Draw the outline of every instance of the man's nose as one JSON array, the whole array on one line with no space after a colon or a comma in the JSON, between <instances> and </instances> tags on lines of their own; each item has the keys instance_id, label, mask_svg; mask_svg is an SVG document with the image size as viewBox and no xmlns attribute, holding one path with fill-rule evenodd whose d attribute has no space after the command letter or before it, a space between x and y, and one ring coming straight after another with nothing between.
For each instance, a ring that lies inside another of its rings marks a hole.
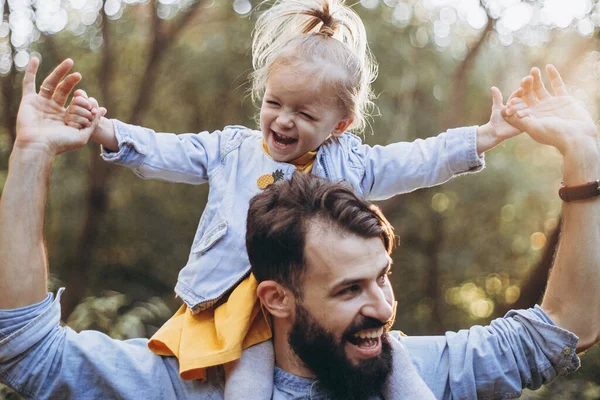
<instances>
[{"instance_id":1,"label":"man's nose","mask_svg":"<svg viewBox=\"0 0 600 400\"><path fill-rule=\"evenodd\" d=\"M374 318L380 321L385 322L389 321L393 316L393 300L388 298L385 288L383 288L376 284L369 288L368 295L368 302L363 306L362 313L364 316Z\"/></svg>"}]
</instances>

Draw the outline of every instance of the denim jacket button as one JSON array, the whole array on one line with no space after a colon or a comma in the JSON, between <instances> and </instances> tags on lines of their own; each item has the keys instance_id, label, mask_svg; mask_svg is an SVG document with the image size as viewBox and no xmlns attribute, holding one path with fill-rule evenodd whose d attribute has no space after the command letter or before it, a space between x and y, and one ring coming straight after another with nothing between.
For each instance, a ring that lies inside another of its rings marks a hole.
<instances>
[{"instance_id":1,"label":"denim jacket button","mask_svg":"<svg viewBox=\"0 0 600 400\"><path fill-rule=\"evenodd\" d=\"M566 356L570 355L571 351L571 348L569 347L565 347L562 352L564 356Z\"/></svg>"}]
</instances>

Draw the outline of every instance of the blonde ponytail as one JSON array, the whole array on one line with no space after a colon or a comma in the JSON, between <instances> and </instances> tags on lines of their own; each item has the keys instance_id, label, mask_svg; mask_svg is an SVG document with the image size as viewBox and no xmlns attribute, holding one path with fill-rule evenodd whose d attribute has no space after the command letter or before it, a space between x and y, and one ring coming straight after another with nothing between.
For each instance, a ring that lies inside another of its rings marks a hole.
<instances>
[{"instance_id":1,"label":"blonde ponytail","mask_svg":"<svg viewBox=\"0 0 600 400\"><path fill-rule=\"evenodd\" d=\"M279 0L258 18L254 31L252 47L254 72L252 77L253 83L252 94L255 101L260 102L264 93L269 74L277 64L289 62L289 58L304 59L311 61L321 60L340 67L346 72L336 91L347 112L354 120L352 128L359 131L364 128L368 114L373 105L370 86L377 74L377 66L368 47L365 28L359 16L351 9L343 4L343 0Z\"/></svg>"}]
</instances>

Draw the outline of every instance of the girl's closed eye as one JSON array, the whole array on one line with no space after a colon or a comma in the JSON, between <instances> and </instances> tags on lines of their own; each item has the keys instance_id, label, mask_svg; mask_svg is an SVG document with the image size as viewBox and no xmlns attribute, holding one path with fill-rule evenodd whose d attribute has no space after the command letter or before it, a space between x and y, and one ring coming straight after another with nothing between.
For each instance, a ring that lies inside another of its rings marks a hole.
<instances>
[{"instance_id":1,"label":"girl's closed eye","mask_svg":"<svg viewBox=\"0 0 600 400\"><path fill-rule=\"evenodd\" d=\"M281 105L277 102L273 100L267 100L266 103L273 106L278 107Z\"/></svg>"},{"instance_id":2,"label":"girl's closed eye","mask_svg":"<svg viewBox=\"0 0 600 400\"><path fill-rule=\"evenodd\" d=\"M305 112L301 112L300 114L304 117L312 121L315 121L315 118L311 115Z\"/></svg>"}]
</instances>

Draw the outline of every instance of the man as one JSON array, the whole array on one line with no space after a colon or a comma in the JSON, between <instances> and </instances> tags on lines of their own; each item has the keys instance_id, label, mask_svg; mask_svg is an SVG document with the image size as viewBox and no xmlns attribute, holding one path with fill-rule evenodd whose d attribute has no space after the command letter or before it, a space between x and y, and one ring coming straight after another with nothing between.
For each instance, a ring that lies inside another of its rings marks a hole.
<instances>
[{"instance_id":1,"label":"man","mask_svg":"<svg viewBox=\"0 0 600 400\"><path fill-rule=\"evenodd\" d=\"M439 337L403 338L383 328L392 318L394 298L387 277L390 267L389 251L394 240L385 218L343 187L301 177L272 187L253 200L248 219L248 252L259 283L258 294L266 310L272 315L276 361L274 398L422 398L484 398L513 398L525 387L535 388L559 375L572 371L580 364L574 351L588 348L599 340L600 282L600 198L591 186L577 187L600 177L600 151L595 127L588 114L568 95L556 70L548 68L556 96L549 95L536 71L524 80L505 111L510 122L529 133L536 141L556 146L563 154L566 195L586 199L565 204L563 235L542 307L513 312L487 326ZM47 294L47 263L42 228L52 162L57 154L83 146L104 111L95 107L93 126L79 131L64 125L59 118L67 97L81 77L77 74L66 75L73 61L63 61L43 83L38 95L34 87L38 61L33 58L24 76L23 95L17 120L17 136L9 164L9 172L0 204L0 311L0 363L0 379L29 398L125 398L129 399L222 398L223 370L210 369L206 381L181 382L175 357L157 357L146 348L146 340L115 341L97 332L76 333L59 325L59 295Z\"/></svg>"}]
</instances>

